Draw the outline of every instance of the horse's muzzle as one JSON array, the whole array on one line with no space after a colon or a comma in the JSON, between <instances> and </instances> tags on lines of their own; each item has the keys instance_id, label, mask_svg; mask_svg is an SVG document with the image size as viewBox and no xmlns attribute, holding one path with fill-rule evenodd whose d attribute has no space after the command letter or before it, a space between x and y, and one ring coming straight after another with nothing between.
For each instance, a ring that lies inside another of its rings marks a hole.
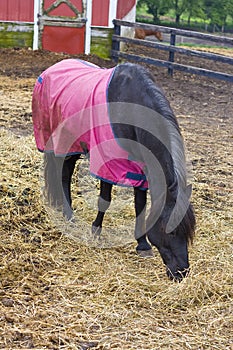
<instances>
[{"instance_id":1,"label":"horse's muzzle","mask_svg":"<svg viewBox=\"0 0 233 350\"><path fill-rule=\"evenodd\" d=\"M178 270L174 272L170 270L168 266L166 266L166 272L168 277L172 280L177 282L181 282L183 279L189 275L190 269L189 267L181 270L178 269Z\"/></svg>"}]
</instances>

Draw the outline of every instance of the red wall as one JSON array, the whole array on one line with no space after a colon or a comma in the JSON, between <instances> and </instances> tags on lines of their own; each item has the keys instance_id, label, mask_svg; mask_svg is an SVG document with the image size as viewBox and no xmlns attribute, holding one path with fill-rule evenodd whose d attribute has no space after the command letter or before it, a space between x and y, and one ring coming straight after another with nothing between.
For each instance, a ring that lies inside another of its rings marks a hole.
<instances>
[{"instance_id":1,"label":"red wall","mask_svg":"<svg viewBox=\"0 0 233 350\"><path fill-rule=\"evenodd\" d=\"M33 19L34 0L0 0L0 21L12 21L33 22L34 18ZM92 19L92 25L101 26L108 26L109 2L111 0L93 0ZM117 11L117 18L122 19L132 8L135 4L137 0L118 0ZM53 15L74 16L73 11L69 7L62 3L58 8L49 13ZM82 0L72 0L72 3L82 12ZM46 10L56 0L44 0L44 6Z\"/></svg>"},{"instance_id":2,"label":"red wall","mask_svg":"<svg viewBox=\"0 0 233 350\"><path fill-rule=\"evenodd\" d=\"M0 21L13 21L30 22L34 22L34 0L0 0ZM74 12L70 8L64 4L61 4L58 8L50 12L50 15L74 16ZM82 14L82 0L72 0L72 2L78 9ZM47 9L51 4L55 2L55 0L44 0L44 8Z\"/></svg>"},{"instance_id":3,"label":"red wall","mask_svg":"<svg viewBox=\"0 0 233 350\"><path fill-rule=\"evenodd\" d=\"M136 0L118 0L117 7L117 19L123 19L130 11L136 4Z\"/></svg>"},{"instance_id":4,"label":"red wall","mask_svg":"<svg viewBox=\"0 0 233 350\"><path fill-rule=\"evenodd\" d=\"M78 54L84 52L84 41L85 27L79 28L59 27L45 26L44 29L42 39L42 46L44 50L55 52L63 52L71 54Z\"/></svg>"},{"instance_id":5,"label":"red wall","mask_svg":"<svg viewBox=\"0 0 233 350\"><path fill-rule=\"evenodd\" d=\"M34 0L0 0L0 21L14 21L29 22L33 22L34 20Z\"/></svg>"},{"instance_id":6,"label":"red wall","mask_svg":"<svg viewBox=\"0 0 233 350\"><path fill-rule=\"evenodd\" d=\"M93 0L92 3L93 4L92 9L92 25L97 26L108 26L109 18L108 20L109 12L109 0ZM118 0L117 7L117 16L115 16L119 19L123 19L128 13L136 4L136 0Z\"/></svg>"},{"instance_id":7,"label":"red wall","mask_svg":"<svg viewBox=\"0 0 233 350\"><path fill-rule=\"evenodd\" d=\"M60 51L71 53L80 53L84 51L85 31L85 27L79 28L59 27L45 26L44 29L42 39L42 45L44 49L61 52ZM34 0L0 0L0 21L5 21L34 22ZM109 20L109 12L110 0L92 0L92 25L97 26L108 26ZM118 0L117 9L117 18L121 19L135 6L136 0ZM51 16L61 16L74 17L75 15L73 11L65 3L61 3L59 7L48 13ZM77 9L82 13L82 0L70 0ZM56 0L44 0L44 9L47 10Z\"/></svg>"},{"instance_id":8,"label":"red wall","mask_svg":"<svg viewBox=\"0 0 233 350\"><path fill-rule=\"evenodd\" d=\"M109 0L93 0L92 3L92 25L97 26L108 26L109 7Z\"/></svg>"},{"instance_id":9,"label":"red wall","mask_svg":"<svg viewBox=\"0 0 233 350\"><path fill-rule=\"evenodd\" d=\"M42 39L42 45L43 49L56 52L64 52L72 54L84 53L85 30L85 26L80 28L66 27L48 26L44 26L43 34ZM63 16L72 17L76 16L72 9L68 7L65 3L61 3L58 7L48 13L49 16ZM82 13L82 0L71 0L71 3ZM47 10L56 0L44 0L44 9Z\"/></svg>"},{"instance_id":10,"label":"red wall","mask_svg":"<svg viewBox=\"0 0 233 350\"><path fill-rule=\"evenodd\" d=\"M69 17L76 16L74 12L64 3L61 3L57 8L52 11L49 12L49 15L56 16L67 16ZM71 0L71 2L82 14L82 0ZM55 1L56 0L44 0L44 9L47 10Z\"/></svg>"}]
</instances>

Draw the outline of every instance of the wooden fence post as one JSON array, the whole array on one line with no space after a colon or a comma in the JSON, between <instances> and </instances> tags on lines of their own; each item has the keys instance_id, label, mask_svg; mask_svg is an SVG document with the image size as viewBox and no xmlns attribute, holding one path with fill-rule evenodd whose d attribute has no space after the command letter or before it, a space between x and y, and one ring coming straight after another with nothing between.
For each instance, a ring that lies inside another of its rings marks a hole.
<instances>
[{"instance_id":1,"label":"wooden fence post","mask_svg":"<svg viewBox=\"0 0 233 350\"><path fill-rule=\"evenodd\" d=\"M115 51L119 52L120 50L120 42L116 40L113 39L112 42L112 50ZM120 36L121 32L121 26L113 22L114 24L114 35L116 35ZM119 58L115 56L111 57L113 58L114 62L118 63Z\"/></svg>"},{"instance_id":2,"label":"wooden fence post","mask_svg":"<svg viewBox=\"0 0 233 350\"><path fill-rule=\"evenodd\" d=\"M173 32L171 32L170 41L170 45L175 46L176 40L176 34ZM169 51L169 62L174 62L174 58L175 54L174 51ZM173 68L170 66L168 69L168 73L171 77L173 74Z\"/></svg>"}]
</instances>

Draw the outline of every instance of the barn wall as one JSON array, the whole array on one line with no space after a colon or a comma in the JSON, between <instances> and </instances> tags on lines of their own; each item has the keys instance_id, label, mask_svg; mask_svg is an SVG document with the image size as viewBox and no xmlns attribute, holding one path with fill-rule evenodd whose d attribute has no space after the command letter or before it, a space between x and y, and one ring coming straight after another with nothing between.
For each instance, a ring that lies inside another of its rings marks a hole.
<instances>
[{"instance_id":1,"label":"barn wall","mask_svg":"<svg viewBox=\"0 0 233 350\"><path fill-rule=\"evenodd\" d=\"M32 47L33 39L34 5L34 0L0 0L0 47ZM101 39L98 39L98 35L95 34L92 38L92 43L99 52L103 51L107 53L110 50L111 34L112 20L115 18L124 19L135 22L136 0L92 0L92 26L95 27L106 28L106 32L103 36L101 30L99 31ZM64 16L72 16L72 12L65 4L61 4L58 9L53 10L51 14L57 16L62 9ZM82 13L82 0L71 0L76 6ZM46 46L49 39L49 34L50 28L46 28L44 42ZM44 0L45 7L47 8L56 0ZM59 28L62 36L67 29ZM77 34L72 32L73 37ZM67 41L65 37L63 42ZM59 50L63 50L60 47ZM83 41L81 46L84 44Z\"/></svg>"},{"instance_id":2,"label":"barn wall","mask_svg":"<svg viewBox=\"0 0 233 350\"><path fill-rule=\"evenodd\" d=\"M71 54L76 54L83 53L85 48L85 26L78 28L75 23L75 26L66 26L65 23L59 26L53 21L54 25L44 25L43 30L42 41L42 45L43 49L55 52L63 52ZM72 20L77 15L73 9L69 7L67 3L60 3L55 9L50 7L55 4L55 0L44 0L44 9L51 20L54 18L52 17L59 18L64 17L68 20ZM83 9L82 0L71 0L70 2L79 12L81 16L84 12Z\"/></svg>"},{"instance_id":3,"label":"barn wall","mask_svg":"<svg viewBox=\"0 0 233 350\"><path fill-rule=\"evenodd\" d=\"M135 6L136 9L136 0L118 0L117 7L117 11L116 18L119 19L124 19L131 11ZM134 20L135 22L135 17Z\"/></svg>"},{"instance_id":4,"label":"barn wall","mask_svg":"<svg viewBox=\"0 0 233 350\"><path fill-rule=\"evenodd\" d=\"M94 7L93 5L92 25L99 28L92 28L91 47L91 52L97 54L102 57L105 58L110 56L111 46L112 40L111 42L112 30L113 26L112 21L115 18L122 19L135 22L136 16L136 0L93 0ZM135 31L131 28L123 27L122 30L122 35L126 36L133 37ZM99 20L97 13L102 16ZM121 42L121 47L123 50L123 45Z\"/></svg>"},{"instance_id":5,"label":"barn wall","mask_svg":"<svg viewBox=\"0 0 233 350\"><path fill-rule=\"evenodd\" d=\"M34 21L33 11L34 9L34 0L1 0L0 3L0 21L14 21L25 22L29 22L33 23Z\"/></svg>"},{"instance_id":6,"label":"barn wall","mask_svg":"<svg viewBox=\"0 0 233 350\"><path fill-rule=\"evenodd\" d=\"M133 22L135 22L136 18L136 3L135 6L132 7L130 11L126 13L126 14L122 19L126 21ZM121 35L124 36L133 38L134 36L134 28L126 27L122 27L121 30ZM121 43L121 47L122 45L124 43Z\"/></svg>"},{"instance_id":7,"label":"barn wall","mask_svg":"<svg viewBox=\"0 0 233 350\"><path fill-rule=\"evenodd\" d=\"M33 38L34 6L34 0L0 0L0 47L32 47Z\"/></svg>"},{"instance_id":8,"label":"barn wall","mask_svg":"<svg viewBox=\"0 0 233 350\"><path fill-rule=\"evenodd\" d=\"M61 3L60 5L49 13L49 15L56 16L64 16L70 17L74 16L74 12L64 3ZM72 4L81 12L79 13L83 13L83 11L82 0L71 0ZM44 8L47 9L53 4L55 0L44 0Z\"/></svg>"},{"instance_id":9,"label":"barn wall","mask_svg":"<svg viewBox=\"0 0 233 350\"><path fill-rule=\"evenodd\" d=\"M100 26L107 27L108 25L109 10L110 2L112 0L93 0L92 3L92 26Z\"/></svg>"}]
</instances>

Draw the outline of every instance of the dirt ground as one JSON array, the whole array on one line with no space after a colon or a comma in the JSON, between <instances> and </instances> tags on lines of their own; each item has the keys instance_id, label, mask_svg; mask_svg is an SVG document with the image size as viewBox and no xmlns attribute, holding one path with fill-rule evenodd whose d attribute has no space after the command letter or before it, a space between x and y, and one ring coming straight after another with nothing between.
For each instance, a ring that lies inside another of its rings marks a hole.
<instances>
[{"instance_id":1,"label":"dirt ground","mask_svg":"<svg viewBox=\"0 0 233 350\"><path fill-rule=\"evenodd\" d=\"M37 77L44 69L69 55L38 51L9 49L0 49L0 101L1 169L0 187L1 201L0 284L0 349L36 348L41 349L232 349L232 313L232 210L233 128L232 123L233 113L232 84L216 80L176 72L173 77L169 77L165 69L149 67L168 99L179 120L193 172L193 202L197 218L197 228L194 246L190 248L191 276L182 284L174 284L166 279L160 256L156 255L155 260L142 261L134 253L134 246L108 250L96 250L77 244L62 235L51 225L47 214L40 203L39 186L36 176L40 159L33 142L31 114L31 93ZM111 67L115 63L92 56L82 56L82 58L104 67ZM215 69L220 67L215 63L205 63L191 58L196 65ZM222 70L233 75L233 67L220 65ZM157 58L160 53L154 52Z\"/></svg>"}]
</instances>

